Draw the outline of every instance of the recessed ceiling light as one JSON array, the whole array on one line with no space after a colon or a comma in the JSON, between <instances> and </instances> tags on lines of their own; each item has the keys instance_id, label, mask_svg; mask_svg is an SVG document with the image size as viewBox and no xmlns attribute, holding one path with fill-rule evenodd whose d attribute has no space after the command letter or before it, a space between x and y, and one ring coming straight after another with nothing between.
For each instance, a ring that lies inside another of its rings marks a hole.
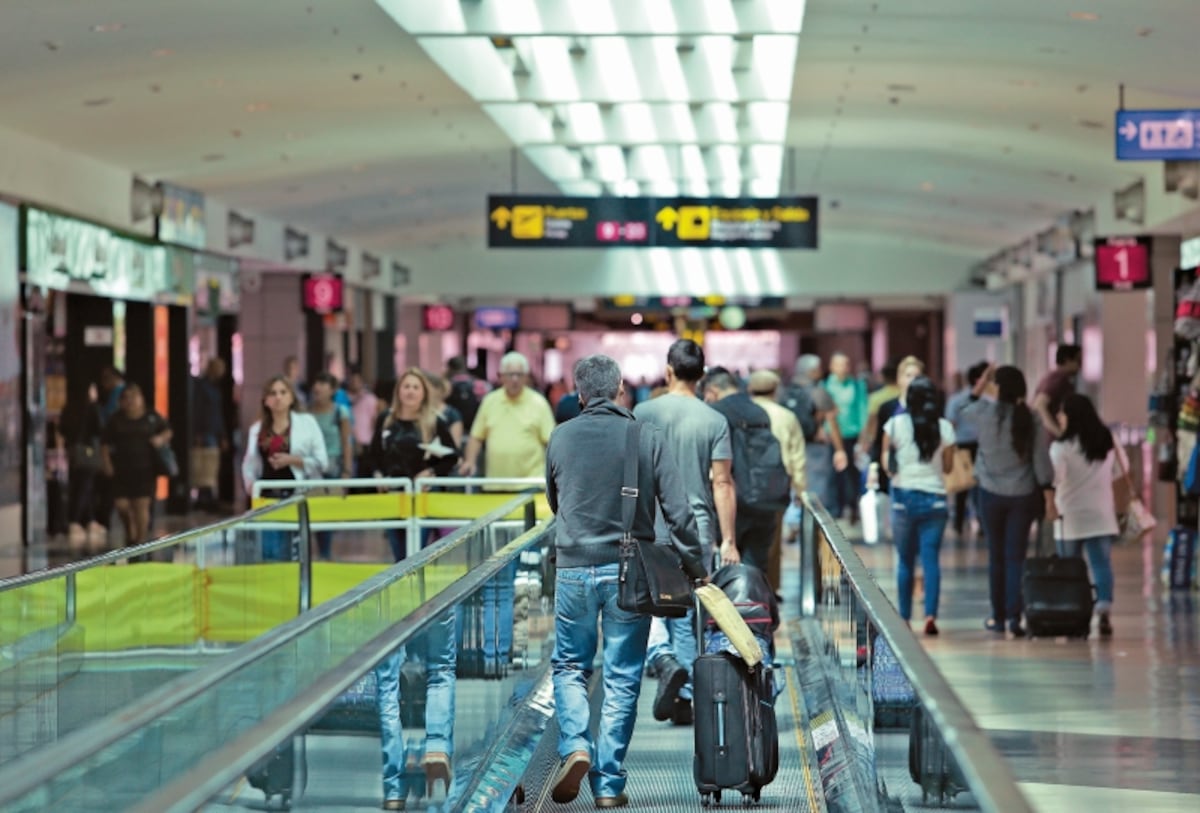
<instances>
[{"instance_id":1,"label":"recessed ceiling light","mask_svg":"<svg viewBox=\"0 0 1200 813\"><path fill-rule=\"evenodd\" d=\"M1100 15L1094 12L1078 11L1073 11L1068 13L1070 18L1079 21L1097 21L1100 19Z\"/></svg>"},{"instance_id":2,"label":"recessed ceiling light","mask_svg":"<svg viewBox=\"0 0 1200 813\"><path fill-rule=\"evenodd\" d=\"M248 113L255 113L264 111L269 109L269 104L265 102L253 102L245 105L245 111Z\"/></svg>"},{"instance_id":3,"label":"recessed ceiling light","mask_svg":"<svg viewBox=\"0 0 1200 813\"><path fill-rule=\"evenodd\" d=\"M205 162L218 162L224 160L225 156L223 154L211 153L202 156L201 160Z\"/></svg>"},{"instance_id":4,"label":"recessed ceiling light","mask_svg":"<svg viewBox=\"0 0 1200 813\"><path fill-rule=\"evenodd\" d=\"M105 23L92 25L90 28L91 31L97 33L111 33L123 30L125 26L123 23L113 22L109 23Z\"/></svg>"},{"instance_id":5,"label":"recessed ceiling light","mask_svg":"<svg viewBox=\"0 0 1200 813\"><path fill-rule=\"evenodd\" d=\"M1148 37L1152 34L1154 29L1149 27L1144 27L1137 30L1137 35L1143 38Z\"/></svg>"},{"instance_id":6,"label":"recessed ceiling light","mask_svg":"<svg viewBox=\"0 0 1200 813\"><path fill-rule=\"evenodd\" d=\"M83 101L84 106L93 107L98 107L108 105L113 101L112 97L102 97L100 98L87 99Z\"/></svg>"},{"instance_id":7,"label":"recessed ceiling light","mask_svg":"<svg viewBox=\"0 0 1200 813\"><path fill-rule=\"evenodd\" d=\"M912 84L901 83L887 84L887 90L891 92L907 92L911 93L916 91L916 86Z\"/></svg>"},{"instance_id":8,"label":"recessed ceiling light","mask_svg":"<svg viewBox=\"0 0 1200 813\"><path fill-rule=\"evenodd\" d=\"M159 58L170 56L174 53L171 49L165 48L159 48L151 52L151 56Z\"/></svg>"},{"instance_id":9,"label":"recessed ceiling light","mask_svg":"<svg viewBox=\"0 0 1200 813\"><path fill-rule=\"evenodd\" d=\"M1078 125L1087 129L1094 129L1098 130L1105 129L1105 125L1102 121L1081 118L1076 120Z\"/></svg>"},{"instance_id":10,"label":"recessed ceiling light","mask_svg":"<svg viewBox=\"0 0 1200 813\"><path fill-rule=\"evenodd\" d=\"M922 191L929 192L933 191L935 187L933 183L929 181L925 181L920 184L920 188Z\"/></svg>"}]
</instances>

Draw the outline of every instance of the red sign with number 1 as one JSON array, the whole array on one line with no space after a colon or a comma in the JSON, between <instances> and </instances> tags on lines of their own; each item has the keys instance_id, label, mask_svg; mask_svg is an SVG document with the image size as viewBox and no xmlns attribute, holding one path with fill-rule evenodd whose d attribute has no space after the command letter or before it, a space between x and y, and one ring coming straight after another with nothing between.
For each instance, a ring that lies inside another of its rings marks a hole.
<instances>
[{"instance_id":1,"label":"red sign with number 1","mask_svg":"<svg viewBox=\"0 0 1200 813\"><path fill-rule=\"evenodd\" d=\"M1128 290L1151 287L1152 283L1150 268L1149 248L1143 238L1110 238L1097 242L1095 247L1096 289L1101 290Z\"/></svg>"}]
</instances>

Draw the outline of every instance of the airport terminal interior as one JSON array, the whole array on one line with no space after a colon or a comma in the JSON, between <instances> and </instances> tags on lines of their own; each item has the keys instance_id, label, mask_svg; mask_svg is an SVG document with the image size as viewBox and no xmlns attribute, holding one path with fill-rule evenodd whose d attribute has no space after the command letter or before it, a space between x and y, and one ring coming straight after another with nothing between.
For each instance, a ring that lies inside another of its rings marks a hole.
<instances>
[{"instance_id":1,"label":"airport terminal interior","mask_svg":"<svg viewBox=\"0 0 1200 813\"><path fill-rule=\"evenodd\" d=\"M0 3L0 811L578 811L617 808L663 813L725 807L802 811L1200 811L1200 91L1194 66L1200 0L205 0L5 0Z\"/></svg>"}]
</instances>

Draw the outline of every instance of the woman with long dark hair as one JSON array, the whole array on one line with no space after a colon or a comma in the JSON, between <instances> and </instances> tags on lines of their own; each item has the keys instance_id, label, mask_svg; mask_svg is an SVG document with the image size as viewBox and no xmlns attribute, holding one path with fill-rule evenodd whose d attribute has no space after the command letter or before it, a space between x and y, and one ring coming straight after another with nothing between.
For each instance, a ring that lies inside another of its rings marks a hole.
<instances>
[{"instance_id":1,"label":"woman with long dark hair","mask_svg":"<svg viewBox=\"0 0 1200 813\"><path fill-rule=\"evenodd\" d=\"M989 550L989 575L992 616L984 621L988 631L1003 632L1006 624L1011 636L1023 638L1021 579L1031 527L1042 511L1041 489L1051 486L1053 475L1044 439L1040 439L1034 414L1026 402L1027 386L1023 373L1014 366L989 366L971 392L971 402L962 412L963 416L974 421L979 431L979 443L974 471L979 484L981 519ZM983 400L985 392L992 397Z\"/></svg>"},{"instance_id":2,"label":"woman with long dark hair","mask_svg":"<svg viewBox=\"0 0 1200 813\"><path fill-rule=\"evenodd\" d=\"M938 635L937 620L940 587L939 552L948 513L944 476L951 471L955 448L955 437L952 424L942 417L937 389L930 379L922 375L910 381L906 394L906 410L890 418L883 427L883 460L885 469L895 456L895 464L891 487L893 536L899 559L897 571L900 615L907 621L911 618L915 562L919 552L925 581L925 635Z\"/></svg>"},{"instance_id":3,"label":"woman with long dark hair","mask_svg":"<svg viewBox=\"0 0 1200 813\"><path fill-rule=\"evenodd\" d=\"M394 391L391 407L377 418L370 454L375 475L379 477L416 479L421 477L446 476L452 472L458 459L458 450L448 424L437 412L431 394L432 388L424 372L416 368L409 368L398 381ZM386 533L395 562L406 557L406 534L403 528L391 528Z\"/></svg>"},{"instance_id":4,"label":"woman with long dark hair","mask_svg":"<svg viewBox=\"0 0 1200 813\"><path fill-rule=\"evenodd\" d=\"M1113 635L1110 619L1114 583L1111 555L1112 545L1119 532L1111 483L1129 469L1123 451L1114 443L1111 433L1101 420L1090 400L1084 395L1072 393L1065 399L1057 418L1061 433L1048 451L1054 468L1055 506L1061 518L1061 535L1057 543L1059 556L1080 558L1086 551L1097 593L1096 609L1100 636L1107 637Z\"/></svg>"},{"instance_id":5,"label":"woman with long dark hair","mask_svg":"<svg viewBox=\"0 0 1200 813\"><path fill-rule=\"evenodd\" d=\"M156 487L155 459L159 449L171 441L172 431L168 424L156 411L148 408L140 386L131 382L125 386L119 397L120 409L110 419L103 432L101 449L102 471L112 479L114 503L125 529L125 546L130 547L148 541L150 514Z\"/></svg>"}]
</instances>

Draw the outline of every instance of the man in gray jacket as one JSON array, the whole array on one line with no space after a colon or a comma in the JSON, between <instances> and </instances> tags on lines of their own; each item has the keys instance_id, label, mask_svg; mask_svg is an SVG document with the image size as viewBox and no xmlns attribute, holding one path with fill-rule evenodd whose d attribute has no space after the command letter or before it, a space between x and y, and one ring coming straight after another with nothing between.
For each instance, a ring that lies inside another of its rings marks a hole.
<instances>
[{"instance_id":1,"label":"man in gray jacket","mask_svg":"<svg viewBox=\"0 0 1200 813\"><path fill-rule=\"evenodd\" d=\"M551 798L562 805L575 800L585 775L589 780L596 807L602 809L628 806L624 760L634 729L651 617L622 610L617 604L619 577L619 543L623 534L622 499L626 431L633 413L615 403L621 396L622 380L618 364L608 356L592 355L577 361L573 372L583 409L580 416L555 428L546 451L547 501L557 517L556 555L555 642L552 663L556 706L560 723L559 754L563 762L554 779ZM660 505L686 572L697 581L706 577L702 551L678 469L654 426L642 425L640 435L637 505L631 535L647 543L655 540L655 507ZM603 631L604 694L596 742L592 742L587 688L598 644L597 621Z\"/></svg>"}]
</instances>

